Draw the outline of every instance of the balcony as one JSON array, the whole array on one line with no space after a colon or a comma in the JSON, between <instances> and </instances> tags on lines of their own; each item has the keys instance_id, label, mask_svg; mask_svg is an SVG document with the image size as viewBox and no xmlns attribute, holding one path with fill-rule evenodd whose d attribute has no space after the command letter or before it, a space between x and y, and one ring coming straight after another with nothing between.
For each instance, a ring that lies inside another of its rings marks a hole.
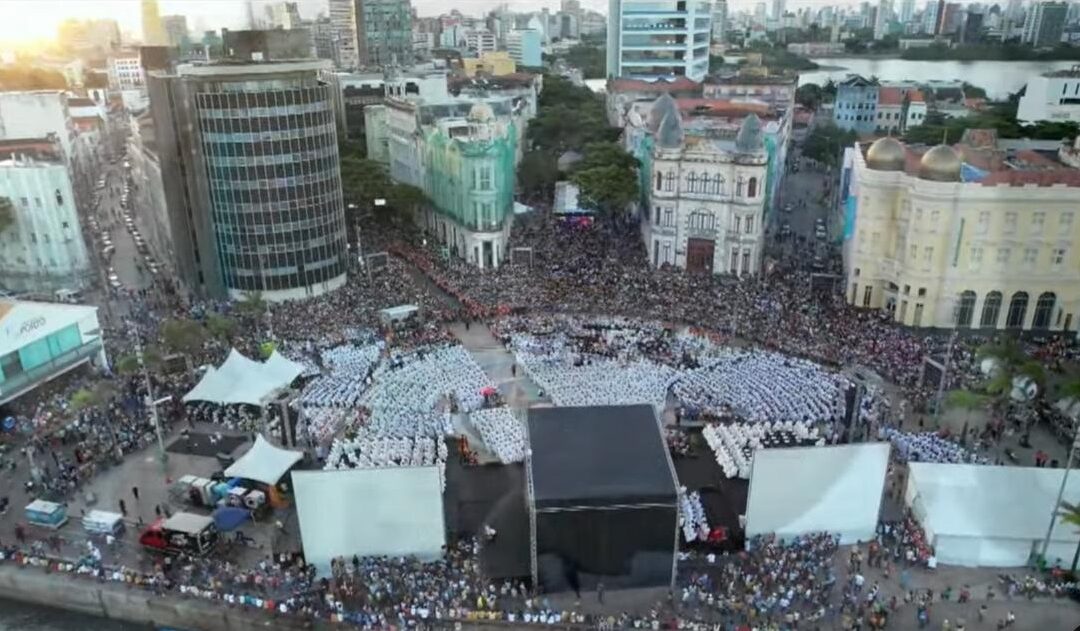
<instances>
[{"instance_id":1,"label":"balcony","mask_svg":"<svg viewBox=\"0 0 1080 631\"><path fill-rule=\"evenodd\" d=\"M33 369L6 378L0 385L0 404L5 403L27 392L37 385L42 379L55 376L72 369L91 358L102 350L101 338L96 338L78 347L70 350Z\"/></svg>"}]
</instances>

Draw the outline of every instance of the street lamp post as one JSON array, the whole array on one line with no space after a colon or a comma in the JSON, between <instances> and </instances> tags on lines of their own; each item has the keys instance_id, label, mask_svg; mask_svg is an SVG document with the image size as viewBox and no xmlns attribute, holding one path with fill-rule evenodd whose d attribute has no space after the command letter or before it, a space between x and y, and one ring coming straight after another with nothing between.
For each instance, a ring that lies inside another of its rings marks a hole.
<instances>
[{"instance_id":1,"label":"street lamp post","mask_svg":"<svg viewBox=\"0 0 1080 631\"><path fill-rule=\"evenodd\" d=\"M141 340L141 335L137 330L135 333L135 343L136 357L140 367L146 390L146 403L150 408L151 415L155 429L158 445L158 455L163 474L166 470L168 457L164 447L163 438L160 420L157 408L159 404L172 398L170 396L159 400L154 400L152 386L144 360L143 351Z\"/></svg>"},{"instance_id":2,"label":"street lamp post","mask_svg":"<svg viewBox=\"0 0 1080 631\"><path fill-rule=\"evenodd\" d=\"M1074 430L1074 439L1070 446L1069 455L1055 502L1052 508L1051 517L1046 536L1041 547L1041 556L1045 563L1048 549L1061 505L1072 465L1077 451L1080 450L1080 431Z\"/></svg>"}]
</instances>

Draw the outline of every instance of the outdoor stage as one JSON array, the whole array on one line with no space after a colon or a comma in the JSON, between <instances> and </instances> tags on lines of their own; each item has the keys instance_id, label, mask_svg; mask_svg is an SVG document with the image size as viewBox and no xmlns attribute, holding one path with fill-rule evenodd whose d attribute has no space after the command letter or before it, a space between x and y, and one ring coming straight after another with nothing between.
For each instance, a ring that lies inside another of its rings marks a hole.
<instances>
[{"instance_id":1,"label":"outdoor stage","mask_svg":"<svg viewBox=\"0 0 1080 631\"><path fill-rule=\"evenodd\" d=\"M529 557L529 525L525 491L525 477L523 464L464 466L456 456L447 461L444 507L448 541L475 536L482 541L481 566L485 575L494 579L528 577L531 573ZM710 525L725 527L732 536L722 549L737 549L742 547L738 517L746 511L749 483L746 479L726 479L711 452L703 443L694 456L673 458L679 484L691 491L699 491ZM482 530L485 523L498 531L493 542L484 541ZM679 540L682 548L705 549L703 544L687 545ZM456 440L449 439L450 453L456 453Z\"/></svg>"}]
</instances>

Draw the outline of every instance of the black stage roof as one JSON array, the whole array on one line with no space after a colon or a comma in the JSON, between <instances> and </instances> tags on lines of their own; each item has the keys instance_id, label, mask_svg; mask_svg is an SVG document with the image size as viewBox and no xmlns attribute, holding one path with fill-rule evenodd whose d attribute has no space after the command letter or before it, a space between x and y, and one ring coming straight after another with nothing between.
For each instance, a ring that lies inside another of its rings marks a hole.
<instances>
[{"instance_id":1,"label":"black stage roof","mask_svg":"<svg viewBox=\"0 0 1080 631\"><path fill-rule=\"evenodd\" d=\"M529 410L528 426L531 455L531 471L536 510L588 506L595 507L646 504L676 504L676 487L663 439L652 407L647 405L624 406L533 408Z\"/></svg>"}]
</instances>

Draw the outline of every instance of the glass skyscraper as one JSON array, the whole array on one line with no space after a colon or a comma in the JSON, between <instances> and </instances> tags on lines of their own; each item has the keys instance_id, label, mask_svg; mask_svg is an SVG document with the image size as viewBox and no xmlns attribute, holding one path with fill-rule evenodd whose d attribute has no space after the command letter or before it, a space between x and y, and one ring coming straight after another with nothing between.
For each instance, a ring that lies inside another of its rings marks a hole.
<instances>
[{"instance_id":1,"label":"glass skyscraper","mask_svg":"<svg viewBox=\"0 0 1080 631\"><path fill-rule=\"evenodd\" d=\"M263 63L234 63L179 67L177 75L152 77L151 96L156 124L170 126L161 154L163 173L169 173L168 160L183 177L165 185L174 238L188 242L177 257L189 256L188 266L178 263L177 268L190 270L189 280L210 295L238 296L259 291L269 300L304 298L333 289L344 283L346 267L346 234L339 168L334 86L321 77L330 62L306 60Z\"/></svg>"}]
</instances>

